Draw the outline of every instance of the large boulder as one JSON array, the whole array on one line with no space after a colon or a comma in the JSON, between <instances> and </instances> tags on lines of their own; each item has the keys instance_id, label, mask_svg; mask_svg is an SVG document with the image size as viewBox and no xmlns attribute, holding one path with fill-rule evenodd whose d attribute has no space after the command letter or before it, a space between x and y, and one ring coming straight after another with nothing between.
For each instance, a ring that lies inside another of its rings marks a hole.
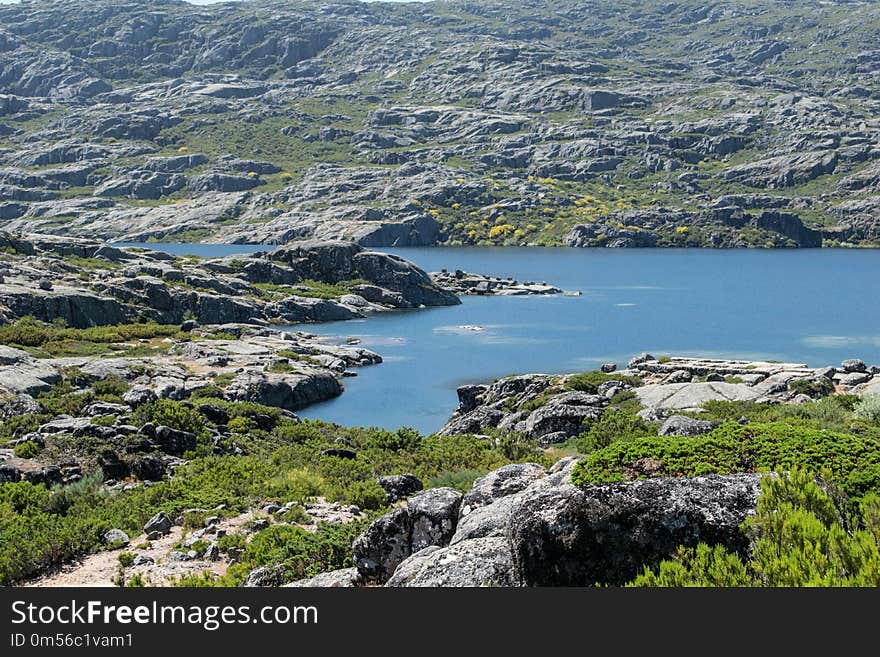
<instances>
[{"instance_id":1,"label":"large boulder","mask_svg":"<svg viewBox=\"0 0 880 657\"><path fill-rule=\"evenodd\" d=\"M250 572L240 586L245 588L268 587L277 587L282 585L284 580L284 568L277 564L257 567Z\"/></svg>"},{"instance_id":2,"label":"large boulder","mask_svg":"<svg viewBox=\"0 0 880 657\"><path fill-rule=\"evenodd\" d=\"M359 586L360 580L360 576L358 570L354 567L321 573L313 577L295 581L283 586L287 587L320 588L347 588Z\"/></svg>"},{"instance_id":3,"label":"large boulder","mask_svg":"<svg viewBox=\"0 0 880 657\"><path fill-rule=\"evenodd\" d=\"M512 511L508 537L513 558L515 582L530 586L589 586L599 583L617 585L629 581L647 566L655 566L663 559L672 556L680 545L692 546L702 542L741 552L746 550L748 543L739 526L755 510L760 487L760 474L741 474L726 476L713 475L689 478L660 478L579 488L569 484L543 489L522 497Z\"/></svg>"},{"instance_id":4,"label":"large boulder","mask_svg":"<svg viewBox=\"0 0 880 657\"><path fill-rule=\"evenodd\" d=\"M461 505L461 514L463 518L478 508L491 504L501 498L522 491L535 481L546 476L546 470L542 465L532 463L506 465L475 481L470 491L464 495Z\"/></svg>"},{"instance_id":5,"label":"large boulder","mask_svg":"<svg viewBox=\"0 0 880 657\"><path fill-rule=\"evenodd\" d=\"M445 547L431 546L414 554L400 564L386 584L387 587L463 587L486 586L511 586L512 561L509 546L504 538L495 537L491 538L481 538Z\"/></svg>"},{"instance_id":6,"label":"large boulder","mask_svg":"<svg viewBox=\"0 0 880 657\"><path fill-rule=\"evenodd\" d=\"M296 410L314 402L321 401L337 396L342 393L342 385L332 373L326 370L308 369L301 373L281 374L254 372L245 372L237 376L226 390L228 398L235 401L246 401L289 410Z\"/></svg>"},{"instance_id":7,"label":"large boulder","mask_svg":"<svg viewBox=\"0 0 880 657\"><path fill-rule=\"evenodd\" d=\"M243 176L214 172L210 172L191 177L188 184L189 191L193 193L212 192L223 192L225 193L247 191L265 183L258 176Z\"/></svg>"},{"instance_id":8,"label":"large boulder","mask_svg":"<svg viewBox=\"0 0 880 657\"><path fill-rule=\"evenodd\" d=\"M4 402L0 406L0 417L7 418L23 415L43 413L45 410L42 405L29 395L25 394L18 394Z\"/></svg>"},{"instance_id":9,"label":"large boulder","mask_svg":"<svg viewBox=\"0 0 880 657\"><path fill-rule=\"evenodd\" d=\"M0 484L5 483L15 483L21 481L21 471L15 466L7 464L0 464Z\"/></svg>"},{"instance_id":10,"label":"large boulder","mask_svg":"<svg viewBox=\"0 0 880 657\"><path fill-rule=\"evenodd\" d=\"M170 532L172 526L172 522L169 516L164 512L159 512L146 522L143 528L144 533L148 535L153 533L166 534Z\"/></svg>"},{"instance_id":11,"label":"large boulder","mask_svg":"<svg viewBox=\"0 0 880 657\"><path fill-rule=\"evenodd\" d=\"M604 397L589 395L582 393L569 393L553 399L545 405L532 412L522 424L522 433L527 439L538 440L550 434L561 433L568 437L574 437L580 434L589 423L599 418L602 414L602 407L607 401Z\"/></svg>"},{"instance_id":12,"label":"large boulder","mask_svg":"<svg viewBox=\"0 0 880 657\"><path fill-rule=\"evenodd\" d=\"M448 544L455 531L462 498L462 494L451 488L435 488L423 492L408 499L407 506L412 523L411 546L411 552L416 552L428 546Z\"/></svg>"},{"instance_id":13,"label":"large boulder","mask_svg":"<svg viewBox=\"0 0 880 657\"><path fill-rule=\"evenodd\" d=\"M377 482L386 492L386 501L390 504L424 489L423 483L414 474L401 474L397 475L382 476L377 478Z\"/></svg>"},{"instance_id":14,"label":"large boulder","mask_svg":"<svg viewBox=\"0 0 880 657\"><path fill-rule=\"evenodd\" d=\"M400 508L382 516L375 521L359 536L355 540L352 547L355 566L365 581L385 582L394 572L398 565L412 553L411 546L412 521L408 509Z\"/></svg>"},{"instance_id":15,"label":"large boulder","mask_svg":"<svg viewBox=\"0 0 880 657\"><path fill-rule=\"evenodd\" d=\"M446 546L455 532L462 495L452 488L438 488L426 491L408 499L406 507L393 510L374 521L353 543L354 563L364 580L383 583L392 575L400 563L412 554L430 546Z\"/></svg>"},{"instance_id":16,"label":"large boulder","mask_svg":"<svg viewBox=\"0 0 880 657\"><path fill-rule=\"evenodd\" d=\"M154 437L163 451L169 454L181 455L185 452L195 450L197 443L197 438L194 433L183 431L166 426L160 425L155 428Z\"/></svg>"}]
</instances>

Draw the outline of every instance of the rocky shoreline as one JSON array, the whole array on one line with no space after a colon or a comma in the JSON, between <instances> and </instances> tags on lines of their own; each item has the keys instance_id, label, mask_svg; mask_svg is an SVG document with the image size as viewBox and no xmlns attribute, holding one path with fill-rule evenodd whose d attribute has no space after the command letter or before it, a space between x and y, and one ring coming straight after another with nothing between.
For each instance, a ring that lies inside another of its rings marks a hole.
<instances>
[{"instance_id":1,"label":"rocky shoreline","mask_svg":"<svg viewBox=\"0 0 880 657\"><path fill-rule=\"evenodd\" d=\"M190 577L223 578L242 552L225 548L224 536L234 533L245 544L267 530L318 532L320 527L363 527L351 543L351 566L288 582L281 564L262 565L248 573L242 586L322 587L553 586L621 585L685 548L705 542L746 558L751 546L742 524L757 513L762 474L751 471L695 476L668 476L661 461L645 457L628 464L619 483L581 483L586 456L568 456L551 463L521 462L502 466L475 480L466 492L448 487L428 488L412 473L377 478L392 510L367 524L362 508L318 499L305 505L264 501L237 516L224 515L223 507L190 510L203 526L160 514L145 524L140 538L113 529L111 548L32 581L31 586L113 584L133 577L155 586ZM160 398L179 399L213 421L215 454L243 453L229 433L230 416L208 398L196 403L199 389L233 373L222 397L289 410L309 401L297 396L328 368L338 373L382 360L361 348L330 346L307 335L230 324L223 330L238 333L237 340L201 339L196 328L175 357L89 360L59 359L46 361L46 367L75 368L86 378L117 377L132 383L121 404L93 403L78 417L60 416L8 444L1 454L0 481L53 485L78 481L94 460L40 466L43 460L79 441L98 440L104 445L98 461L110 490L129 490L171 476L186 464L180 455L195 447L195 436L166 426L130 426L139 406ZM621 371L610 363L595 372L578 375L521 375L459 388L460 407L439 434L450 441L471 433L477 442L494 443L507 434L552 452L556 444L583 437L585 430L628 407L660 437L690 441L724 428L705 410L707 402L752 404L753 409L810 406L829 396L880 397L880 368L850 358L837 367L812 368L802 364L684 357L661 357L639 354ZM3 404L3 415L46 412L23 391ZM360 458L354 445L344 440L321 453L343 461ZM114 455L107 447L125 442L132 432L144 436L147 453L141 455L129 445ZM9 447L38 442L42 455L36 459L18 458ZM277 363L295 364L296 371L277 376L255 372ZM291 349L308 355L309 364L278 357ZM111 415L116 422L94 425L93 418ZM746 431L751 422L743 416L738 423ZM12 359L15 350L5 348L3 358Z\"/></svg>"},{"instance_id":2,"label":"rocky shoreline","mask_svg":"<svg viewBox=\"0 0 880 657\"><path fill-rule=\"evenodd\" d=\"M265 252L213 259L178 258L159 251L117 248L96 241L64 239L41 235L0 233L0 317L9 322L28 315L49 322L59 319L76 328L149 320L165 324L194 320L201 324L219 325L233 322L288 324L358 318L375 311L461 303L454 293L437 287L425 273L402 258L366 250L350 242L302 242Z\"/></svg>"},{"instance_id":3,"label":"rocky shoreline","mask_svg":"<svg viewBox=\"0 0 880 657\"><path fill-rule=\"evenodd\" d=\"M114 402L98 402L12 435L5 448L2 480L54 484L75 483L86 469L99 465L110 479L160 477L180 463L180 456L196 447L196 434L163 426L131 426L131 418L140 408L160 400L182 402L213 418L212 443L216 455L241 452L226 424L230 418L220 409L211 408L210 399L250 403L282 411L295 422L293 411L342 394L344 377L357 376L357 368L383 362L380 354L352 345L337 345L306 332L273 328L273 324L291 324L359 318L374 312L460 303L458 294L556 294L559 288L473 274L430 276L400 257L366 250L350 242L300 242L266 252L222 258L189 258L141 248L119 248L93 241L0 233L0 318L9 325L6 341L17 346L0 345L0 390L3 418L26 414L43 417L49 412L36 398L64 388L71 394L92 395L111 384L120 390ZM12 453L22 444L39 446L40 459L19 459ZM76 447L77 442L94 444L90 447Z\"/></svg>"},{"instance_id":4,"label":"rocky shoreline","mask_svg":"<svg viewBox=\"0 0 880 657\"><path fill-rule=\"evenodd\" d=\"M490 430L514 431L543 445L565 442L581 433L584 422L599 418L615 397L623 392L633 395L643 409L638 414L648 421L664 420L681 411L700 412L705 403L711 401L741 401L762 404L800 404L835 393L880 394L880 368L867 366L858 359L847 360L838 367L811 368L804 364L675 357L656 359L649 354L641 354L630 361L626 369L620 370L613 364L607 364L588 381L578 375L552 375L536 374L507 377L490 384L461 386L458 390L459 406L453 416L440 430L441 436L467 433L484 434Z\"/></svg>"}]
</instances>

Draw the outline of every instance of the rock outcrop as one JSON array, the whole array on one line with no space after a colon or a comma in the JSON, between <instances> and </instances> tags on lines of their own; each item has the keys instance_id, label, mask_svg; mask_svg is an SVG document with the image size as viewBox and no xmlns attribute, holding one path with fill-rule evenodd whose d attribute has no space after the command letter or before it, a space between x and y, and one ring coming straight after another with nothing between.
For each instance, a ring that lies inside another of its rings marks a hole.
<instances>
[{"instance_id":1,"label":"rock outcrop","mask_svg":"<svg viewBox=\"0 0 880 657\"><path fill-rule=\"evenodd\" d=\"M679 546L693 546L701 542L744 553L749 541L741 529L742 522L756 510L761 475L751 474L681 478L660 478L578 487L569 482L575 459L565 459L548 471L535 464L506 466L477 481L461 502L458 512L450 515L452 495L445 489L429 490L373 523L354 543L355 562L361 577L393 587L455 586L581 586L622 584L676 552ZM423 501L433 496L442 499L443 531L435 513L430 515L431 532L423 533L421 542L411 539Z\"/></svg>"}]
</instances>

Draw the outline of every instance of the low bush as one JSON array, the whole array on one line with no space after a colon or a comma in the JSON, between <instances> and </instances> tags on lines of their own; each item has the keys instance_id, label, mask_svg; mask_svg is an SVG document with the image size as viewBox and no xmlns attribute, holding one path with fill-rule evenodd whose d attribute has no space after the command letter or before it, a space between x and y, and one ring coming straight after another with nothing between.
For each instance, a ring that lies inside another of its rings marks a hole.
<instances>
[{"instance_id":1,"label":"low bush","mask_svg":"<svg viewBox=\"0 0 880 657\"><path fill-rule=\"evenodd\" d=\"M597 370L589 372L571 375L566 380L565 385L570 389L583 392L590 394L596 394L600 385L609 381L619 381L634 387L642 386L642 381L637 377L621 375L614 373L609 374Z\"/></svg>"},{"instance_id":2,"label":"low bush","mask_svg":"<svg viewBox=\"0 0 880 657\"><path fill-rule=\"evenodd\" d=\"M868 395L862 398L854 407L854 417L876 423L880 423L880 395Z\"/></svg>"},{"instance_id":3,"label":"low bush","mask_svg":"<svg viewBox=\"0 0 880 657\"><path fill-rule=\"evenodd\" d=\"M13 451L15 456L22 459L30 459L35 457L41 450L40 446L35 441L26 441L16 445Z\"/></svg>"},{"instance_id":4,"label":"low bush","mask_svg":"<svg viewBox=\"0 0 880 657\"><path fill-rule=\"evenodd\" d=\"M827 468L842 485L847 494L858 497L871 490L880 490L880 442L875 435L857 435L783 424L759 424L742 426L734 423L728 423L707 434L693 437L661 437L641 438L628 442L616 442L590 455L575 466L571 480L577 485L625 480L640 459L650 458L659 463L658 476L690 476L703 474L765 471L801 467L817 472Z\"/></svg>"},{"instance_id":5,"label":"low bush","mask_svg":"<svg viewBox=\"0 0 880 657\"><path fill-rule=\"evenodd\" d=\"M197 410L173 401L165 399L160 399L139 407L134 414L134 422L140 425L150 422L156 425L165 425L183 431L199 434L206 427L206 420Z\"/></svg>"},{"instance_id":6,"label":"low bush","mask_svg":"<svg viewBox=\"0 0 880 657\"><path fill-rule=\"evenodd\" d=\"M656 435L656 428L643 420L638 415L614 408L608 408L600 418L591 424L589 429L572 442L583 453L588 454L608 446L617 441L630 441L642 437Z\"/></svg>"},{"instance_id":7,"label":"low bush","mask_svg":"<svg viewBox=\"0 0 880 657\"><path fill-rule=\"evenodd\" d=\"M179 336L181 327L175 325L162 325L155 322L149 322L87 328L83 329L69 328L58 323L49 324L30 317L23 317L10 324L0 326L0 344L39 348L51 343L56 343L77 341L86 343L105 344L126 342L131 340Z\"/></svg>"},{"instance_id":8,"label":"low bush","mask_svg":"<svg viewBox=\"0 0 880 657\"><path fill-rule=\"evenodd\" d=\"M840 502L840 493L832 488L822 487L815 477L796 468L788 476L764 478L755 516L747 520L743 528L752 537L752 547L747 560L722 548L701 544L691 549L681 548L675 559L662 562L657 569L648 569L633 581L633 586L725 586L847 586L880 587L880 497L872 493L862 500L860 518L850 516Z\"/></svg>"},{"instance_id":9,"label":"low bush","mask_svg":"<svg viewBox=\"0 0 880 657\"><path fill-rule=\"evenodd\" d=\"M175 582L176 586L196 587L215 586L239 586L253 569L262 566L278 566L283 581L288 582L313 576L324 572L353 566L351 547L352 542L365 528L369 521L364 520L343 524L320 524L315 532L310 532L294 525L275 525L254 535L252 540L246 546L237 563L231 566L224 577L215 577L209 573L181 577ZM243 547L239 541L233 547Z\"/></svg>"}]
</instances>

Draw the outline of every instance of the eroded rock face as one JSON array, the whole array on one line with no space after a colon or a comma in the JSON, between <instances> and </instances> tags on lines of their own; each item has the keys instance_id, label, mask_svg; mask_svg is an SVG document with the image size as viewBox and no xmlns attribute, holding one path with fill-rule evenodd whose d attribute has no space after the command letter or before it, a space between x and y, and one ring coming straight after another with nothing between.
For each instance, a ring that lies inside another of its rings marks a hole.
<instances>
[{"instance_id":1,"label":"eroded rock face","mask_svg":"<svg viewBox=\"0 0 880 657\"><path fill-rule=\"evenodd\" d=\"M475 481L470 491L466 493L461 503L462 517L481 507L491 504L501 498L518 492L529 486L532 482L545 476L546 472L544 467L534 463L526 463L524 464L511 464L498 469Z\"/></svg>"},{"instance_id":2,"label":"eroded rock face","mask_svg":"<svg viewBox=\"0 0 880 657\"><path fill-rule=\"evenodd\" d=\"M639 574L645 566L655 566L663 559L671 556L680 545L693 546L702 542L741 552L748 546L739 526L755 510L760 487L760 474L653 479L578 488L568 484L538 492L533 496L524 497L513 507L509 535L516 581L528 586L589 586L597 583L622 584Z\"/></svg>"},{"instance_id":3,"label":"eroded rock face","mask_svg":"<svg viewBox=\"0 0 880 657\"><path fill-rule=\"evenodd\" d=\"M497 427L506 431L515 431L527 438L541 444L560 442L576 436L588 428L589 424L600 417L609 400L603 395L592 395L567 389L560 377L536 374L507 377L488 385L478 386L469 385L458 388L459 408L440 431L440 435L471 434L483 434L488 429Z\"/></svg>"},{"instance_id":4,"label":"eroded rock face","mask_svg":"<svg viewBox=\"0 0 880 657\"><path fill-rule=\"evenodd\" d=\"M358 586L360 582L360 574L356 568L346 568L317 575L313 577L297 581L284 585L284 587L305 588L312 588L316 587L323 588L349 588Z\"/></svg>"},{"instance_id":5,"label":"eroded rock face","mask_svg":"<svg viewBox=\"0 0 880 657\"><path fill-rule=\"evenodd\" d=\"M291 410L296 410L315 402L333 397L342 393L342 386L338 379L329 372L314 369L300 375L288 375L251 372L238 375L227 390L228 397L237 401L246 401Z\"/></svg>"},{"instance_id":6,"label":"eroded rock face","mask_svg":"<svg viewBox=\"0 0 880 657\"><path fill-rule=\"evenodd\" d=\"M426 491L408 499L406 507L396 509L373 522L353 543L354 563L365 580L383 583L393 574L399 564L412 554L430 546L447 546L455 531L462 495L455 490L448 488L439 488Z\"/></svg>"},{"instance_id":7,"label":"eroded rock face","mask_svg":"<svg viewBox=\"0 0 880 657\"><path fill-rule=\"evenodd\" d=\"M713 422L698 420L684 416L673 416L666 419L658 431L658 435L665 436L694 436L710 432L717 425Z\"/></svg>"},{"instance_id":8,"label":"eroded rock face","mask_svg":"<svg viewBox=\"0 0 880 657\"><path fill-rule=\"evenodd\" d=\"M412 519L406 509L396 509L373 522L354 542L352 546L356 568L366 581L385 582L394 572L398 565L412 553L411 546Z\"/></svg>"},{"instance_id":9,"label":"eroded rock face","mask_svg":"<svg viewBox=\"0 0 880 657\"><path fill-rule=\"evenodd\" d=\"M813 246L820 240L872 243L880 237L871 199L880 186L874 122L876 57L855 44L871 43L878 10L873 3L850 3L843 19L835 3L816 5L808 15L784 5L759 8L740 2L724 8L700 6L696 0L642 7L636 15L613 0L509 3L483 12L464 7L302 4L295 12L275 11L271 20L233 8L147 2L114 5L71 0L56 7L14 3L1 6L0 133L0 185L16 188L15 198L0 204L0 221L18 229L131 241L195 233L213 241L282 244L294 239L346 239L366 246L566 243L581 246ZM580 199L590 221L566 210L574 199L556 181L630 190L650 176L665 203ZM726 39L724 44L683 51L677 44L692 37L694 24ZM569 37L600 15L608 49ZM819 231L808 224L817 211L840 222ZM192 137L216 144L208 153L188 153ZM353 111L333 112L321 100L342 97ZM553 231L544 228L543 211L556 211ZM835 52L835 77L821 75ZM750 193L725 193L731 184L754 190ZM793 32L804 36L797 44L783 37ZM128 204L125 198L150 199L148 204ZM286 155L297 152L295 172ZM414 73L403 80L400 66Z\"/></svg>"},{"instance_id":10,"label":"eroded rock face","mask_svg":"<svg viewBox=\"0 0 880 657\"><path fill-rule=\"evenodd\" d=\"M530 464L515 477L510 465L495 471L475 483L473 490L464 497L489 502L475 507L463 504L449 544L437 542L407 554L402 538L411 528L406 510L400 508L376 521L355 543L356 560L367 545L380 557L362 561L369 569L358 566L362 574L379 572L388 586L590 586L596 584L622 584L674 554L680 545L692 546L702 542L743 553L749 542L739 527L755 510L760 487L760 474L678 478L658 478L577 488L569 482L576 459L563 459L548 474ZM490 483L517 482L509 487ZM488 488L496 494L490 499L485 496Z\"/></svg>"},{"instance_id":11,"label":"eroded rock face","mask_svg":"<svg viewBox=\"0 0 880 657\"><path fill-rule=\"evenodd\" d=\"M191 316L200 324L255 323L293 323L344 320L363 317L365 312L461 303L456 295L435 285L425 272L406 260L385 254L369 252L351 242L306 242L264 253L194 263L178 261L165 253L121 249L86 240L67 240L32 234L21 238L3 234L0 242L13 256L4 263L5 274L0 279L0 315L9 321L28 315L47 322L63 319L69 326L80 328L124 323L149 319L162 323L181 323ZM352 294L341 286L338 298L313 298L305 281L339 284L349 283ZM279 287L268 293L259 285L268 283ZM89 267L83 268L80 259L88 259ZM33 257L40 257L40 266L34 266ZM52 272L52 281L46 277L46 272Z\"/></svg>"},{"instance_id":12,"label":"eroded rock face","mask_svg":"<svg viewBox=\"0 0 880 657\"><path fill-rule=\"evenodd\" d=\"M509 547L505 538L482 538L446 547L430 546L413 555L400 564L386 584L389 587L465 587L488 586L512 586L511 568L512 562Z\"/></svg>"}]
</instances>

